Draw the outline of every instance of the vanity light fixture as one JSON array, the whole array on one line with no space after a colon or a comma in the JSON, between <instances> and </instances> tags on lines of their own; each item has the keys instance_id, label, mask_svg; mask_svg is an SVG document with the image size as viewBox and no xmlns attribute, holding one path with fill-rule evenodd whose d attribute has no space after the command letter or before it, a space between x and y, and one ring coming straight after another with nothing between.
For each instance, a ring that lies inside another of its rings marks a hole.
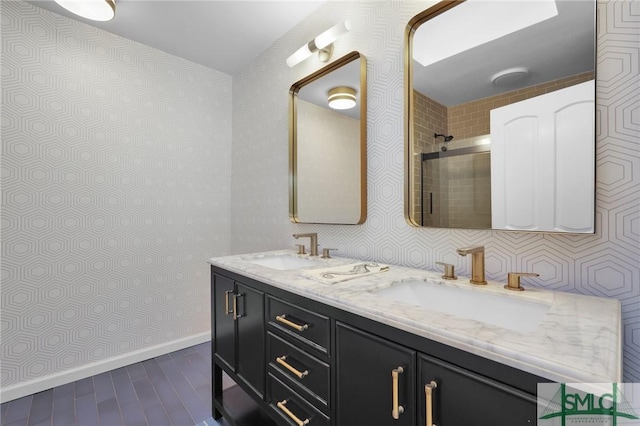
<instances>
[{"instance_id":1,"label":"vanity light fixture","mask_svg":"<svg viewBox=\"0 0 640 426\"><path fill-rule=\"evenodd\" d=\"M356 90L350 87L340 86L341 87L336 87L328 91L328 104L332 109L343 110L352 108L356 106Z\"/></svg>"},{"instance_id":2,"label":"vanity light fixture","mask_svg":"<svg viewBox=\"0 0 640 426\"><path fill-rule=\"evenodd\" d=\"M287 58L286 62L289 67L293 67L309 57L317 51L319 59L323 62L327 62L330 58L333 52L333 43L340 37L348 32L351 28L351 24L349 20L346 20L328 29L303 46Z\"/></svg>"},{"instance_id":3,"label":"vanity light fixture","mask_svg":"<svg viewBox=\"0 0 640 426\"><path fill-rule=\"evenodd\" d=\"M60 6L71 12L84 18L96 21L108 21L114 18L115 14L115 0L55 0Z\"/></svg>"}]
</instances>

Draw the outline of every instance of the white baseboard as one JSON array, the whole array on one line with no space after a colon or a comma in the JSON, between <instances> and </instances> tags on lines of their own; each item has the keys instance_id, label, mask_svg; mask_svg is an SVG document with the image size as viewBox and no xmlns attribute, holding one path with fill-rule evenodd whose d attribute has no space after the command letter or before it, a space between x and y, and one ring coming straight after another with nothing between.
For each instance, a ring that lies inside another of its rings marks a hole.
<instances>
[{"instance_id":1,"label":"white baseboard","mask_svg":"<svg viewBox=\"0 0 640 426\"><path fill-rule=\"evenodd\" d=\"M136 363L192 346L212 340L210 331L187 337L114 357L68 370L52 374L35 379L0 388L0 403L6 402L58 386Z\"/></svg>"}]
</instances>

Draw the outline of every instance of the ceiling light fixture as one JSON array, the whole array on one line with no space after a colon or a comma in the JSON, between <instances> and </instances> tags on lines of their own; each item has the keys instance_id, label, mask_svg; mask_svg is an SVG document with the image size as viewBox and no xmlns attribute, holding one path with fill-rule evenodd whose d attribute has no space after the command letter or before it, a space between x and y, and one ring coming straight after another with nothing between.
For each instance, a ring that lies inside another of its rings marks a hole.
<instances>
[{"instance_id":1,"label":"ceiling light fixture","mask_svg":"<svg viewBox=\"0 0 640 426\"><path fill-rule=\"evenodd\" d=\"M348 32L351 28L351 24L349 20L346 20L330 28L313 39L299 49L287 58L286 62L289 67L293 67L306 59L316 52L318 52L319 59L323 62L327 62L330 58L333 52L333 43L340 37Z\"/></svg>"},{"instance_id":2,"label":"ceiling light fixture","mask_svg":"<svg viewBox=\"0 0 640 426\"><path fill-rule=\"evenodd\" d=\"M115 0L55 0L60 6L73 13L84 18L96 21L108 21L114 18L115 14Z\"/></svg>"},{"instance_id":3,"label":"ceiling light fixture","mask_svg":"<svg viewBox=\"0 0 640 426\"><path fill-rule=\"evenodd\" d=\"M356 90L350 87L340 86L341 87L336 87L328 91L328 102L329 106L333 109L342 110L349 109L355 107L356 103Z\"/></svg>"},{"instance_id":4,"label":"ceiling light fixture","mask_svg":"<svg viewBox=\"0 0 640 426\"><path fill-rule=\"evenodd\" d=\"M493 85L501 87L514 87L519 85L525 82L529 76L529 72L527 68L523 67L513 68L507 69L497 73L491 77L491 81Z\"/></svg>"}]
</instances>

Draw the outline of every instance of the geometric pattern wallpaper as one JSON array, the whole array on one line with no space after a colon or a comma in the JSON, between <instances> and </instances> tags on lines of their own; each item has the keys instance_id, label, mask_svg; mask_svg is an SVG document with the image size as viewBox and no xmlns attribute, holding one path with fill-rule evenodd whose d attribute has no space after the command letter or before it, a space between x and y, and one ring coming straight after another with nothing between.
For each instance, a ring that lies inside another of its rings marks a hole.
<instances>
[{"instance_id":1,"label":"geometric pattern wallpaper","mask_svg":"<svg viewBox=\"0 0 640 426\"><path fill-rule=\"evenodd\" d=\"M2 194L1 381L3 392L27 382L193 336L209 340L209 274L206 259L230 252L231 129L232 77L20 1L1 2L2 49Z\"/></svg>"},{"instance_id":2,"label":"geometric pattern wallpaper","mask_svg":"<svg viewBox=\"0 0 640 426\"><path fill-rule=\"evenodd\" d=\"M320 246L338 248L336 255L435 270L437 261L454 263L460 275L469 275L469 259L455 255L455 248L475 244L485 244L487 277L505 282L508 271L536 271L541 277L527 280L525 285L582 294L616 298L622 302L624 330L624 380L640 383L640 1L598 1L597 62L597 154L596 233L587 235L567 235L493 231L413 228L405 222L403 208L404 157L404 30L409 20L432 3L421 1L327 2L268 49L245 70L233 78L232 252L237 253L291 247L296 242L290 235L297 232L318 232ZM335 44L334 60L356 49L367 58L368 86L368 217L363 226L292 224L288 219L287 155L288 149L288 92L290 85L325 65L314 56L293 68L285 66L285 59L305 42L341 19L351 19L353 29Z\"/></svg>"},{"instance_id":3,"label":"geometric pattern wallpaper","mask_svg":"<svg viewBox=\"0 0 640 426\"><path fill-rule=\"evenodd\" d=\"M205 261L211 256L292 247L294 232L318 232L321 246L338 248L338 255L435 270L437 260L456 264L460 275L468 274L468 259L457 256L454 248L472 244L485 244L487 277L504 281L508 271L536 271L540 278L526 280L526 285L620 299L623 308L625 381L640 382L640 1L602 1L598 3L596 233L592 235L531 234L514 232L412 228L405 222L403 210L404 154L404 30L409 19L429 5L426 1L327 2L268 49L234 78L17 0L1 2L2 264L0 295L0 380L3 390L181 339L209 334L209 269ZM336 43L334 59L356 49L368 59L368 219L359 226L292 224L288 218L288 92L290 85L323 66L315 56L291 69L284 60L303 43L345 17L351 19L354 29Z\"/></svg>"}]
</instances>

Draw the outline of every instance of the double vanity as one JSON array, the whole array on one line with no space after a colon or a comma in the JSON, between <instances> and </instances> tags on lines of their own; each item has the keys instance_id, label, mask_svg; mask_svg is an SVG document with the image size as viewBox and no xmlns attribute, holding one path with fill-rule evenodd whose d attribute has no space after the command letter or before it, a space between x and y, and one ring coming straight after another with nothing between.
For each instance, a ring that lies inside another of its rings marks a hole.
<instances>
[{"instance_id":1,"label":"double vanity","mask_svg":"<svg viewBox=\"0 0 640 426\"><path fill-rule=\"evenodd\" d=\"M621 382L621 314L618 300L527 288L523 291L509 291L503 283L469 284L469 276L450 281L433 272L351 259L301 255L291 250L210 258L212 276L213 390L215 418L223 415L234 424L331 425L536 425L536 385L543 382L586 383ZM237 385L223 392L221 376L224 370Z\"/></svg>"},{"instance_id":2,"label":"double vanity","mask_svg":"<svg viewBox=\"0 0 640 426\"><path fill-rule=\"evenodd\" d=\"M320 425L353 426L416 425L437 426L537 425L537 384L545 382L576 383L609 383L621 381L621 307L617 300L522 287L519 273L509 274L505 283L485 282L483 247L458 248L458 254L471 258L471 277L456 277L453 265L444 265L444 275L393 265L342 258L328 258L329 248L319 255L313 234L294 234L294 238L311 237L311 253L284 251L211 258L214 417L224 416L237 425ZM533 9L524 9L524 3L439 1L410 20L405 31L405 192L405 216L410 225L441 228L578 233L594 233L595 113L595 2L530 2ZM290 219L296 223L359 225L367 218L367 59L355 50L293 84L290 89L289 161ZM326 97L345 87L353 98L353 108L332 110ZM223 391L222 371L238 385ZM510 27L522 17L535 18L518 27ZM500 30L487 40L488 29ZM452 43L467 39L480 44Z\"/></svg>"}]
</instances>

